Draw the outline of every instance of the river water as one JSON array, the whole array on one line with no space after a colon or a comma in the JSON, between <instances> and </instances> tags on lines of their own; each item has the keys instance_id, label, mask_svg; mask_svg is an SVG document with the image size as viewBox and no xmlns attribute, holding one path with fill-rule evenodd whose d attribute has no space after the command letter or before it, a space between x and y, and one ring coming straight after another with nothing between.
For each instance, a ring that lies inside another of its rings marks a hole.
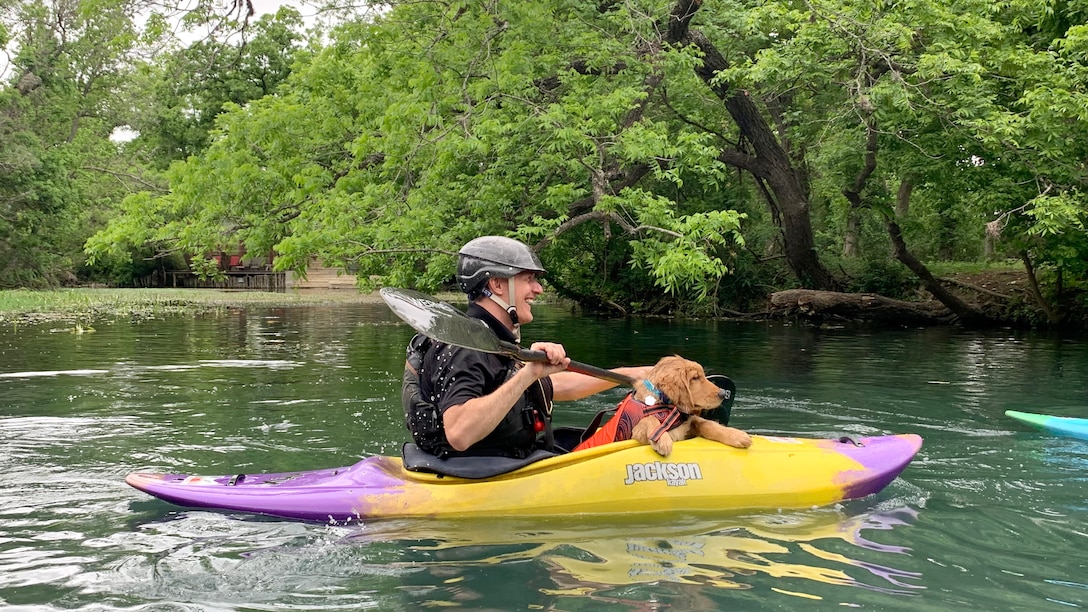
<instances>
[{"instance_id":1,"label":"river water","mask_svg":"<svg viewBox=\"0 0 1088 612\"><path fill-rule=\"evenodd\" d=\"M525 339L558 339L578 361L609 367L679 353L735 380L739 390L731 424L762 435L832 437L914 432L925 437L923 449L903 475L879 494L832 507L784 511L559 520L391 521L335 526L178 508L129 488L122 479L133 470L222 474L301 470L349 465L365 455L397 454L405 436L398 396L404 346L411 334L382 304L241 309L205 316L95 322L91 328L59 324L0 328L0 608L10 610L407 610L455 608L470 610L772 610L857 608L875 610L1053 610L1088 607L1088 442L1048 435L1016 424L1002 414L1009 409L1088 417L1088 342L1014 331L970 332L948 329L881 329L705 321L603 320L540 304ZM618 390L557 408L557 424L586 424L593 414L621 399Z\"/></svg>"}]
</instances>

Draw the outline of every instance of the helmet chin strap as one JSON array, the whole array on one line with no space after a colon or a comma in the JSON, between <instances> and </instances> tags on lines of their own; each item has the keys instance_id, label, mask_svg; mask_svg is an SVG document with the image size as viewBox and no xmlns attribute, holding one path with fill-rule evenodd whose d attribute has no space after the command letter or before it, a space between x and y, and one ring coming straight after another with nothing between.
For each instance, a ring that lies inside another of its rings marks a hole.
<instances>
[{"instance_id":1,"label":"helmet chin strap","mask_svg":"<svg viewBox=\"0 0 1088 612\"><path fill-rule=\"evenodd\" d=\"M484 289L482 293L499 305L508 315L512 323L512 332L517 342L520 343L521 337L520 323L517 313L514 277L506 279L508 283L508 288L513 305L505 302L500 298L492 293L490 290Z\"/></svg>"}]
</instances>

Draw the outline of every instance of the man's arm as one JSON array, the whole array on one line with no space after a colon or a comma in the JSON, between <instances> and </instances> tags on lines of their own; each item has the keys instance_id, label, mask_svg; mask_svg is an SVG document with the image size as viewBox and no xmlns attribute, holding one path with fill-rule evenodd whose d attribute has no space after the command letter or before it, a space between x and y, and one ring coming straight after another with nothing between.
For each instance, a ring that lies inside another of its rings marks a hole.
<instances>
[{"instance_id":1,"label":"man's arm","mask_svg":"<svg viewBox=\"0 0 1088 612\"><path fill-rule=\"evenodd\" d=\"M554 400L559 401L571 401L581 399L608 389L615 387L616 383L587 375L569 371L565 371L551 375L554 389ZM630 377L637 380L647 376L653 366L635 366L631 367L622 367L611 369L612 372Z\"/></svg>"},{"instance_id":2,"label":"man's arm","mask_svg":"<svg viewBox=\"0 0 1088 612\"><path fill-rule=\"evenodd\" d=\"M531 348L545 352L549 358L549 362L529 362L493 392L447 408L443 414L443 423L447 441L455 450L464 451L491 433L530 386L540 379L561 372L566 368L570 361L566 356L561 345L549 343L534 343Z\"/></svg>"}]
</instances>

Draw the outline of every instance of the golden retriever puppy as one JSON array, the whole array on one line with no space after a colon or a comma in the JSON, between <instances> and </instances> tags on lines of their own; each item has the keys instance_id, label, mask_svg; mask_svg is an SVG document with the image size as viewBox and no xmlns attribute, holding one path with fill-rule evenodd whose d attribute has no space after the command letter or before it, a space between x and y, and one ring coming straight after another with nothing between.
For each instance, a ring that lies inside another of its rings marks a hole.
<instances>
[{"instance_id":1,"label":"golden retriever puppy","mask_svg":"<svg viewBox=\"0 0 1088 612\"><path fill-rule=\"evenodd\" d=\"M646 415L634 425L631 437L643 444L649 444L660 455L667 456L672 452L673 442L692 438L697 436L710 439L737 448L748 448L751 444L751 437L743 431L700 417L701 412L719 407L726 393L706 377L703 367L699 363L676 356L667 356L657 362L645 380L635 384L635 397L652 408L658 405L662 406L655 410L648 409Z\"/></svg>"}]
</instances>

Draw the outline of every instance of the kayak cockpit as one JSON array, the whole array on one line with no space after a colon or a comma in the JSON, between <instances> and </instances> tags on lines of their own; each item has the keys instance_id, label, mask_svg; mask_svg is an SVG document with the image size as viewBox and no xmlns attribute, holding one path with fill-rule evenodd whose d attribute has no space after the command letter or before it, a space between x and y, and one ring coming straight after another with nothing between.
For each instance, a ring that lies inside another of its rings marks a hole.
<instances>
[{"instance_id":1,"label":"kayak cockpit","mask_svg":"<svg viewBox=\"0 0 1088 612\"><path fill-rule=\"evenodd\" d=\"M512 472L539 461L565 454L580 441L585 430L581 428L565 427L555 429L556 451L537 450L523 458L496 456L464 456L440 457L423 450L410 441L402 446L402 460L404 469L411 472L419 472L468 479L483 479L498 476Z\"/></svg>"},{"instance_id":2,"label":"kayak cockpit","mask_svg":"<svg viewBox=\"0 0 1088 612\"><path fill-rule=\"evenodd\" d=\"M404 468L409 471L435 474L468 479L484 479L511 472L546 458L554 457L559 454L539 449L524 458L514 458L498 456L460 456L441 458L422 450L413 443L405 443L402 448L402 459Z\"/></svg>"}]
</instances>

